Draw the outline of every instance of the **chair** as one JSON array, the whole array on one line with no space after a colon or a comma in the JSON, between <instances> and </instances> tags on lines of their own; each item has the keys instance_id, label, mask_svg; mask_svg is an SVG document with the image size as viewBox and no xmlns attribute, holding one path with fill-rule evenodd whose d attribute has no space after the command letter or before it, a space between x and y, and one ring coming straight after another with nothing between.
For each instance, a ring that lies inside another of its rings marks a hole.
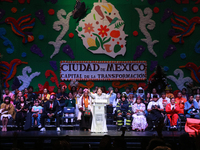
<instances>
[{"instance_id":1,"label":"chair","mask_svg":"<svg viewBox=\"0 0 200 150\"><path fill-rule=\"evenodd\" d=\"M64 120L67 119L74 119L75 117L75 107L65 107L64 106L63 111L62 124L64 124ZM66 115L64 114L74 114L72 115L64 116Z\"/></svg>"}]
</instances>

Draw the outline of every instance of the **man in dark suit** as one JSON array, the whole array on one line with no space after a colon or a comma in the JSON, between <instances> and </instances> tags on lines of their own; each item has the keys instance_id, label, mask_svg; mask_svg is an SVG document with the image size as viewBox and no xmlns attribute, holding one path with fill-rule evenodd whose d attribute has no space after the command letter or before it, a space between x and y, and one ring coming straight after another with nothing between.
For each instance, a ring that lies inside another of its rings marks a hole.
<instances>
[{"instance_id":1,"label":"man in dark suit","mask_svg":"<svg viewBox=\"0 0 200 150\"><path fill-rule=\"evenodd\" d=\"M58 112L59 112L59 104L57 100L56 99L55 94L51 94L49 101L47 101L44 105L43 113L42 113L40 121L41 121L41 123L42 127L40 131L43 132L45 132L46 131L45 126L45 118L56 118L57 133L58 132L62 131L60 129L60 120Z\"/></svg>"}]
</instances>

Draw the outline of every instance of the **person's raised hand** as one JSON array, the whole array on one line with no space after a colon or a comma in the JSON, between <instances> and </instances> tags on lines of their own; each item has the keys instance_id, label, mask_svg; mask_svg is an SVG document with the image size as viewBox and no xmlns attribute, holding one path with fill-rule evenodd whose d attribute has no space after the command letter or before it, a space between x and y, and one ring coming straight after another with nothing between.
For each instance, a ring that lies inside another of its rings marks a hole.
<instances>
[{"instance_id":1,"label":"person's raised hand","mask_svg":"<svg viewBox=\"0 0 200 150\"><path fill-rule=\"evenodd\" d=\"M113 90L111 90L110 93L111 95L113 92Z\"/></svg>"}]
</instances>

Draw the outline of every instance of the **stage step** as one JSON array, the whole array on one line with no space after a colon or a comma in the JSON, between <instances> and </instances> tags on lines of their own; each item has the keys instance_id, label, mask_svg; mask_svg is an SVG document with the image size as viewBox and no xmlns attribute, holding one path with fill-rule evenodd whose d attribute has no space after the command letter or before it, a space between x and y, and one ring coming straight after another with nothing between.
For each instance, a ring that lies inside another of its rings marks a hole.
<instances>
[{"instance_id":1,"label":"stage step","mask_svg":"<svg viewBox=\"0 0 200 150\"><path fill-rule=\"evenodd\" d=\"M60 126L62 130L80 130L79 124L69 125L65 125L61 124ZM17 126L15 125L8 125L7 128L8 131L12 131L17 130ZM45 125L45 127L49 130L56 130L56 126L54 125ZM117 130L117 126L115 125L107 125L108 130ZM36 126L35 126L30 129L36 131L37 131L41 130ZM1 129L3 127L1 126L0 126Z\"/></svg>"}]
</instances>

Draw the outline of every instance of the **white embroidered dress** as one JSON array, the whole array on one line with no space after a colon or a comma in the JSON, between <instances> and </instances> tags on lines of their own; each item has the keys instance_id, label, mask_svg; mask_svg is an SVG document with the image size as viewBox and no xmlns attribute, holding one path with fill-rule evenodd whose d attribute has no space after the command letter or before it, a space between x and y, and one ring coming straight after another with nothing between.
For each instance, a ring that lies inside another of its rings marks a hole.
<instances>
[{"instance_id":1,"label":"white embroidered dress","mask_svg":"<svg viewBox=\"0 0 200 150\"><path fill-rule=\"evenodd\" d=\"M93 108L93 117L92 121L91 132L108 132L106 122L106 117L105 106L109 104L109 101L110 95L108 95L104 93L103 93L100 95L96 94L96 93L94 94L90 93L90 95L93 99L92 98ZM103 106L105 107L100 107L100 105Z\"/></svg>"},{"instance_id":2,"label":"white embroidered dress","mask_svg":"<svg viewBox=\"0 0 200 150\"><path fill-rule=\"evenodd\" d=\"M145 109L145 104L141 103L139 104L135 103L132 107L133 112L134 112L133 116L132 129L133 130L137 129L142 130L143 128L143 130L148 126L144 112ZM137 110L142 110L143 112L144 113L136 113Z\"/></svg>"}]
</instances>

